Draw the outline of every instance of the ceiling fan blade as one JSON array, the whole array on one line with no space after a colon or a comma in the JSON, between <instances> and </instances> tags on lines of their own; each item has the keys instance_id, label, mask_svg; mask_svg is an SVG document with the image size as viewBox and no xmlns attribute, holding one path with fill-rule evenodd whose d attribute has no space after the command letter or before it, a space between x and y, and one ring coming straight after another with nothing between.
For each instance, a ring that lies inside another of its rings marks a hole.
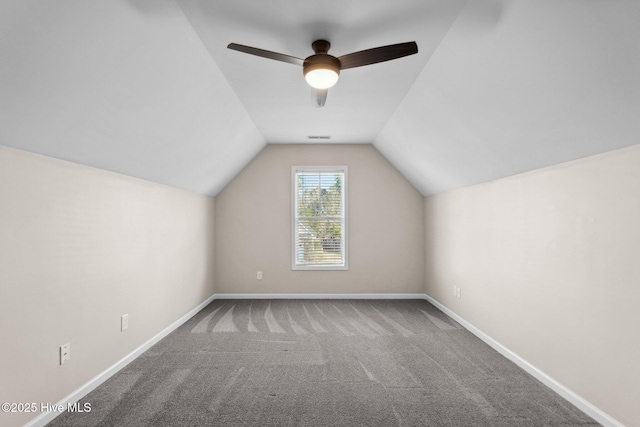
<instances>
[{"instance_id":1,"label":"ceiling fan blade","mask_svg":"<svg viewBox=\"0 0 640 427\"><path fill-rule=\"evenodd\" d=\"M312 90L312 102L315 107L319 108L324 106L325 104L328 93L328 89L315 89L317 90Z\"/></svg>"},{"instance_id":2,"label":"ceiling fan blade","mask_svg":"<svg viewBox=\"0 0 640 427\"><path fill-rule=\"evenodd\" d=\"M279 53L257 48L238 44L234 43L230 43L227 48L238 51L270 59L302 66L304 62L303 59Z\"/></svg>"},{"instance_id":3,"label":"ceiling fan blade","mask_svg":"<svg viewBox=\"0 0 640 427\"><path fill-rule=\"evenodd\" d=\"M345 69L363 66L377 63L395 59L418 53L418 48L416 42L407 42L403 43L385 46L369 49L348 54L338 57L341 64L341 69Z\"/></svg>"}]
</instances>

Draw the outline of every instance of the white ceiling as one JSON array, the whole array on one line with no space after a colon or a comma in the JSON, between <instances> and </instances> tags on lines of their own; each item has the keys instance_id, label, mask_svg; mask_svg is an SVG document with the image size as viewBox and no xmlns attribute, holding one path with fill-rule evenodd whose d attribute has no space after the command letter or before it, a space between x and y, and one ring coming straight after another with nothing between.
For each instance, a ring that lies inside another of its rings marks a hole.
<instances>
[{"instance_id":1,"label":"white ceiling","mask_svg":"<svg viewBox=\"0 0 640 427\"><path fill-rule=\"evenodd\" d=\"M425 196L640 143L640 2L633 0L471 0L317 1L276 0L261 2L243 0L125 0L105 2L4 0L0 5L0 144L10 146L215 196L267 143L311 143L307 135L330 135L332 143L373 143ZM335 56L373 47L416 40L419 54L393 61L343 71L337 85L330 90L325 108L315 109L300 67L225 49L231 41L304 58L312 53L311 41L328 38Z\"/></svg>"}]
</instances>

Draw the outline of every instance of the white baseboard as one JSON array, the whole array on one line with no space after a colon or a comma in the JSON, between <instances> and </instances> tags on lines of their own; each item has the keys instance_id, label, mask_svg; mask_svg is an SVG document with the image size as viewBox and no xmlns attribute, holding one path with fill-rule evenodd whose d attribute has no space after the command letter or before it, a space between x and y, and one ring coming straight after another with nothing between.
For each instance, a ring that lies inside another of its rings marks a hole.
<instances>
[{"instance_id":1,"label":"white baseboard","mask_svg":"<svg viewBox=\"0 0 640 427\"><path fill-rule=\"evenodd\" d=\"M95 377L75 391L58 402L56 406L61 406L66 408L68 404L73 404L85 396L126 366L147 350L187 321L209 304L215 299L215 295L212 295L181 317L116 363ZM62 413L50 411L44 412L26 424L25 427L39 427L44 426Z\"/></svg>"},{"instance_id":2,"label":"white baseboard","mask_svg":"<svg viewBox=\"0 0 640 427\"><path fill-rule=\"evenodd\" d=\"M483 332L429 295L418 293L383 294L275 294L219 293L211 296L109 368L57 403L65 408L69 404L75 403L123 368L147 350L187 321L214 300L221 299L422 299L428 301L497 351L505 357L513 362L605 427L624 427L624 425L549 376ZM24 427L43 427L61 413L58 412L45 412L27 423Z\"/></svg>"},{"instance_id":3,"label":"white baseboard","mask_svg":"<svg viewBox=\"0 0 640 427\"><path fill-rule=\"evenodd\" d=\"M561 396L599 423L606 427L624 427L624 425L549 376L495 340L442 304L427 294L423 294L423 298L435 306L440 310L459 323L465 328L497 351Z\"/></svg>"},{"instance_id":4,"label":"white baseboard","mask_svg":"<svg viewBox=\"0 0 640 427\"><path fill-rule=\"evenodd\" d=\"M425 299L425 294L419 293L383 293L349 294L329 294L307 293L287 294L289 293L219 293L214 295L214 299L421 299Z\"/></svg>"}]
</instances>

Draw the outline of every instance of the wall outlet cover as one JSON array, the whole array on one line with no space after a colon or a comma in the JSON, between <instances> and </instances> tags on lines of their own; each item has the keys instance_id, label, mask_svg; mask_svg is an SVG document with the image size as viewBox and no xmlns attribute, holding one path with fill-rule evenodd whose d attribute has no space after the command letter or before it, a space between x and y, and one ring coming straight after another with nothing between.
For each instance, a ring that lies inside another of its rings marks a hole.
<instances>
[{"instance_id":1,"label":"wall outlet cover","mask_svg":"<svg viewBox=\"0 0 640 427\"><path fill-rule=\"evenodd\" d=\"M63 344L60 348L60 365L61 365L70 360L70 343L65 343L67 344Z\"/></svg>"},{"instance_id":2,"label":"wall outlet cover","mask_svg":"<svg viewBox=\"0 0 640 427\"><path fill-rule=\"evenodd\" d=\"M128 327L128 314L125 314L121 316L121 331L123 331L127 329Z\"/></svg>"}]
</instances>

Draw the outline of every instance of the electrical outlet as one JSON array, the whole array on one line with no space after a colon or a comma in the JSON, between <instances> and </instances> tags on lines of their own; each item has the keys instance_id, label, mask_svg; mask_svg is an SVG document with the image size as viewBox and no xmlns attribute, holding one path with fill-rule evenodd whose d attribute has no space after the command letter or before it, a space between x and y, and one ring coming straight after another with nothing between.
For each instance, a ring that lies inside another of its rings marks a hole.
<instances>
[{"instance_id":1,"label":"electrical outlet","mask_svg":"<svg viewBox=\"0 0 640 427\"><path fill-rule=\"evenodd\" d=\"M128 314L125 314L121 316L121 331L123 331L127 329L128 327Z\"/></svg>"},{"instance_id":2,"label":"electrical outlet","mask_svg":"<svg viewBox=\"0 0 640 427\"><path fill-rule=\"evenodd\" d=\"M257 271L257 280L262 280L263 276L262 275L262 271Z\"/></svg>"},{"instance_id":3,"label":"electrical outlet","mask_svg":"<svg viewBox=\"0 0 640 427\"><path fill-rule=\"evenodd\" d=\"M461 298L461 288L455 285L453 287L453 296L458 299Z\"/></svg>"},{"instance_id":4,"label":"electrical outlet","mask_svg":"<svg viewBox=\"0 0 640 427\"><path fill-rule=\"evenodd\" d=\"M63 344L60 348L60 365L61 365L70 360L70 343L65 343L67 344Z\"/></svg>"}]
</instances>

